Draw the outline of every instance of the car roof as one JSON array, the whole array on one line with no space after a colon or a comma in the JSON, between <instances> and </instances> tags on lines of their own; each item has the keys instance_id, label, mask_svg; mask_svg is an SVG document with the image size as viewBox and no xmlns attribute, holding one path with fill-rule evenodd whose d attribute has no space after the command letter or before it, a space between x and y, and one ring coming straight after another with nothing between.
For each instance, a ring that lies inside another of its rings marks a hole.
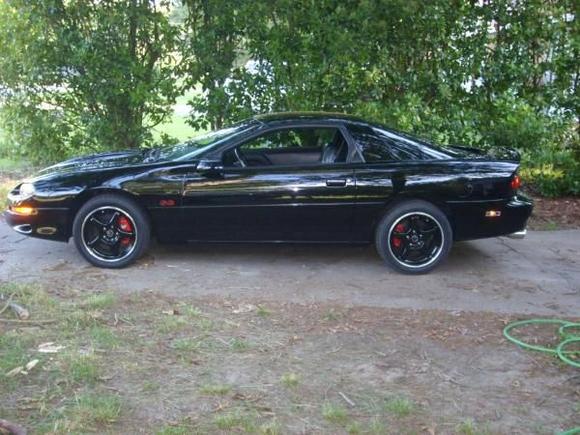
<instances>
[{"instance_id":1,"label":"car roof","mask_svg":"<svg viewBox=\"0 0 580 435\"><path fill-rule=\"evenodd\" d=\"M335 112L300 111L296 111L294 112L278 112L256 115L253 118L254 120L266 123L268 122L287 121L296 121L311 120L316 121L333 120L337 120L359 122L366 122L361 118L343 113Z\"/></svg>"}]
</instances>

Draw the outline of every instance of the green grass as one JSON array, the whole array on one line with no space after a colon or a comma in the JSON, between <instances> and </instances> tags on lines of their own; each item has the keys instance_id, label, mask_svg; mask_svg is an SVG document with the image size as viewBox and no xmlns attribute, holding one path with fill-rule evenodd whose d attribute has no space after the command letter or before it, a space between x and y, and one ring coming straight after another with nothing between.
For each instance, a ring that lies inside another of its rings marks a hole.
<instances>
[{"instance_id":1,"label":"green grass","mask_svg":"<svg viewBox=\"0 0 580 435\"><path fill-rule=\"evenodd\" d=\"M23 159L16 159L8 157L0 157L0 173L4 172L13 173L17 173L26 171L31 169L31 164Z\"/></svg>"},{"instance_id":2,"label":"green grass","mask_svg":"<svg viewBox=\"0 0 580 435\"><path fill-rule=\"evenodd\" d=\"M199 329L205 332L207 332L211 331L214 327L214 322L210 319L202 317L201 317L195 321L195 326Z\"/></svg>"},{"instance_id":3,"label":"green grass","mask_svg":"<svg viewBox=\"0 0 580 435\"><path fill-rule=\"evenodd\" d=\"M385 428L385 423L382 422L380 418L376 417L374 417L370 422L367 429L366 433L373 434L382 434L387 433L386 426Z\"/></svg>"},{"instance_id":4,"label":"green grass","mask_svg":"<svg viewBox=\"0 0 580 435\"><path fill-rule=\"evenodd\" d=\"M107 350L113 349L118 347L120 343L120 340L116 334L110 329L106 327L99 325L94 325L89 331L89 333L92 343L95 348Z\"/></svg>"},{"instance_id":5,"label":"green grass","mask_svg":"<svg viewBox=\"0 0 580 435\"><path fill-rule=\"evenodd\" d=\"M271 421L271 422L264 423L260 425L257 432L260 434L267 435L278 435L282 433L282 429L279 423L275 421Z\"/></svg>"},{"instance_id":6,"label":"green grass","mask_svg":"<svg viewBox=\"0 0 580 435\"><path fill-rule=\"evenodd\" d=\"M352 435L356 435L361 434L367 432L363 427L363 425L359 422L355 421L347 425L345 429L348 434Z\"/></svg>"},{"instance_id":7,"label":"green grass","mask_svg":"<svg viewBox=\"0 0 580 435\"><path fill-rule=\"evenodd\" d=\"M111 293L99 293L91 295L84 301L83 306L90 309L97 310L101 310L109 308L115 304L117 299L115 294Z\"/></svg>"},{"instance_id":8,"label":"green grass","mask_svg":"<svg viewBox=\"0 0 580 435\"><path fill-rule=\"evenodd\" d=\"M458 425L456 429L458 434L465 435L488 435L492 432L486 427L481 428L475 423L473 419L466 419Z\"/></svg>"},{"instance_id":9,"label":"green grass","mask_svg":"<svg viewBox=\"0 0 580 435\"><path fill-rule=\"evenodd\" d=\"M14 284L7 283L3 284L0 284L0 293L6 295L13 295L13 299L22 305L26 306L32 312L42 312L46 317L50 317L62 311L60 306L54 298L52 297L45 291L36 285L32 284Z\"/></svg>"},{"instance_id":10,"label":"green grass","mask_svg":"<svg viewBox=\"0 0 580 435\"><path fill-rule=\"evenodd\" d=\"M155 142L159 142L164 134L176 139L180 142L190 139L204 132L205 131L198 131L186 123L188 118L177 114L172 114L167 122L166 122L157 126L153 129L153 137Z\"/></svg>"},{"instance_id":11,"label":"green grass","mask_svg":"<svg viewBox=\"0 0 580 435\"><path fill-rule=\"evenodd\" d=\"M250 415L243 413L239 410L235 410L222 414L218 415L214 418L213 422L217 428L226 431L232 431L237 428L240 428L247 432L251 432L255 433L257 431L257 427L254 418Z\"/></svg>"},{"instance_id":12,"label":"green grass","mask_svg":"<svg viewBox=\"0 0 580 435\"><path fill-rule=\"evenodd\" d=\"M226 384L207 384L200 387L200 393L205 395L222 396L228 394L231 390L231 386Z\"/></svg>"},{"instance_id":13,"label":"green grass","mask_svg":"<svg viewBox=\"0 0 580 435\"><path fill-rule=\"evenodd\" d=\"M68 353L63 357L67 375L73 382L82 384L95 385L100 376L100 368L96 358L92 355L84 355L76 353Z\"/></svg>"},{"instance_id":14,"label":"green grass","mask_svg":"<svg viewBox=\"0 0 580 435\"><path fill-rule=\"evenodd\" d=\"M204 315L203 314L203 313L199 308L192 305L186 305L183 309L183 313L188 316L194 318L198 318Z\"/></svg>"},{"instance_id":15,"label":"green grass","mask_svg":"<svg viewBox=\"0 0 580 435\"><path fill-rule=\"evenodd\" d=\"M11 390L18 384L18 376L8 377L5 375L15 368L23 366L32 359L32 353L30 349L33 343L33 337L19 333L18 331L10 331L0 336L0 390Z\"/></svg>"},{"instance_id":16,"label":"green grass","mask_svg":"<svg viewBox=\"0 0 580 435\"><path fill-rule=\"evenodd\" d=\"M91 393L80 396L76 399L75 404L69 411L70 418L82 426L77 429L89 428L95 425L106 425L116 422L121 413L121 402L118 396L110 394L103 394Z\"/></svg>"},{"instance_id":17,"label":"green grass","mask_svg":"<svg viewBox=\"0 0 580 435\"><path fill-rule=\"evenodd\" d=\"M174 340L171 347L177 351L181 353L188 353L197 351L201 348L202 340L195 338L185 337L187 338L179 338Z\"/></svg>"},{"instance_id":18,"label":"green grass","mask_svg":"<svg viewBox=\"0 0 580 435\"><path fill-rule=\"evenodd\" d=\"M154 433L157 435L190 435L192 432L192 428L184 425L178 425L174 426L165 426Z\"/></svg>"},{"instance_id":19,"label":"green grass","mask_svg":"<svg viewBox=\"0 0 580 435\"><path fill-rule=\"evenodd\" d=\"M236 352L243 352L247 350L251 347L249 342L247 340L239 338L235 338L231 339L229 343L231 349Z\"/></svg>"},{"instance_id":20,"label":"green grass","mask_svg":"<svg viewBox=\"0 0 580 435\"><path fill-rule=\"evenodd\" d=\"M342 316L342 314L341 313L337 313L334 309L330 309L323 317L323 320L328 321L335 321L339 320Z\"/></svg>"},{"instance_id":21,"label":"green grass","mask_svg":"<svg viewBox=\"0 0 580 435\"><path fill-rule=\"evenodd\" d=\"M394 415L395 417L400 418L410 415L415 409L415 406L413 402L406 398L398 397L386 400L384 406L385 410Z\"/></svg>"},{"instance_id":22,"label":"green grass","mask_svg":"<svg viewBox=\"0 0 580 435\"><path fill-rule=\"evenodd\" d=\"M82 309L76 309L66 314L65 321L61 333L66 334L70 338L74 337L78 331L98 326L100 322L100 312Z\"/></svg>"},{"instance_id":23,"label":"green grass","mask_svg":"<svg viewBox=\"0 0 580 435\"><path fill-rule=\"evenodd\" d=\"M272 313L267 308L261 305L258 305L257 309L256 314L261 317L266 317L270 315Z\"/></svg>"},{"instance_id":24,"label":"green grass","mask_svg":"<svg viewBox=\"0 0 580 435\"><path fill-rule=\"evenodd\" d=\"M322 415L324 419L331 423L338 425L343 425L347 423L348 419L348 414L346 409L340 405L328 402L323 404L322 409Z\"/></svg>"},{"instance_id":25,"label":"green grass","mask_svg":"<svg viewBox=\"0 0 580 435\"><path fill-rule=\"evenodd\" d=\"M166 134L174 138L181 142L187 140L204 133L208 130L196 130L187 124L188 116L186 115L174 113L162 124L160 124L155 127L152 132L155 141L160 141L162 134ZM193 97L201 93L201 89L192 89L179 96L176 100L177 105L185 106Z\"/></svg>"},{"instance_id":26,"label":"green grass","mask_svg":"<svg viewBox=\"0 0 580 435\"><path fill-rule=\"evenodd\" d=\"M34 433L49 433L53 434L60 433L105 433L104 428L116 422L119 418L121 413L122 407L120 398L116 395L105 393L90 392L75 396L73 399L64 401L60 407L47 414L47 419L43 421Z\"/></svg>"},{"instance_id":27,"label":"green grass","mask_svg":"<svg viewBox=\"0 0 580 435\"><path fill-rule=\"evenodd\" d=\"M298 386L300 379L299 375L298 375L294 373L284 373L281 378L281 382L285 387L290 388L294 388Z\"/></svg>"},{"instance_id":28,"label":"green grass","mask_svg":"<svg viewBox=\"0 0 580 435\"><path fill-rule=\"evenodd\" d=\"M187 319L181 316L171 315L161 318L157 323L157 328L158 332L165 334L169 333L173 333L181 330L188 326L189 323Z\"/></svg>"},{"instance_id":29,"label":"green grass","mask_svg":"<svg viewBox=\"0 0 580 435\"><path fill-rule=\"evenodd\" d=\"M552 221L550 221L546 223L545 224L543 228L543 229L547 231L553 231L558 230L559 227L557 223Z\"/></svg>"}]
</instances>

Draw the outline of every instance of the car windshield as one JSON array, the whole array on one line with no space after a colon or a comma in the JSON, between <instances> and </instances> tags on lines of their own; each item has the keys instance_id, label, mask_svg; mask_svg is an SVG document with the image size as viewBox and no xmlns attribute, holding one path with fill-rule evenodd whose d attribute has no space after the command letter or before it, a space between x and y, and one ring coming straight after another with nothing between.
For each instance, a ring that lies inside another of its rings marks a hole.
<instances>
[{"instance_id":1,"label":"car windshield","mask_svg":"<svg viewBox=\"0 0 580 435\"><path fill-rule=\"evenodd\" d=\"M245 133L257 127L256 123L249 121L244 121L225 128L203 134L183 143L170 146L159 149L156 160L166 160L183 161L192 159L217 146L228 140Z\"/></svg>"}]
</instances>

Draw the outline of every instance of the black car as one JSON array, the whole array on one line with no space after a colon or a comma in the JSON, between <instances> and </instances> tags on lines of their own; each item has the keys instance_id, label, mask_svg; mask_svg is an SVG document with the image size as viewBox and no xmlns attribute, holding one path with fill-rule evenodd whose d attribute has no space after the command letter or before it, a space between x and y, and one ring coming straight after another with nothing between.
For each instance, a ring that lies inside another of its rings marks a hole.
<instances>
[{"instance_id":1,"label":"black car","mask_svg":"<svg viewBox=\"0 0 580 435\"><path fill-rule=\"evenodd\" d=\"M152 236L162 242L374 243L383 260L398 270L411 273L427 272L446 259L453 241L509 235L522 238L533 207L531 201L519 194L518 152L506 149L487 154L476 149L457 146L439 147L399 132L346 115L326 113L283 113L261 115L172 147L106 153L72 159L47 168L15 187L8 195L7 223L19 233L52 240L66 241L72 236L80 253L94 266L116 268L126 266L145 252Z\"/></svg>"}]
</instances>

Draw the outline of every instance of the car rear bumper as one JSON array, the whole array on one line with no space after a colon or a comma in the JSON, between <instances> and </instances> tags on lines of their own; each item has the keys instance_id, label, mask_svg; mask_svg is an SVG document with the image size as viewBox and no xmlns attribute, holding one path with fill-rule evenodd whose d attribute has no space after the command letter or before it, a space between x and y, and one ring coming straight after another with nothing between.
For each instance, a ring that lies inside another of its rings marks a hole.
<instances>
[{"instance_id":1,"label":"car rear bumper","mask_svg":"<svg viewBox=\"0 0 580 435\"><path fill-rule=\"evenodd\" d=\"M64 208L36 208L34 214L29 215L25 215L15 212L10 209L6 210L3 214L4 220L12 229L20 234L33 237L59 241L68 241L69 235L68 209Z\"/></svg>"},{"instance_id":2,"label":"car rear bumper","mask_svg":"<svg viewBox=\"0 0 580 435\"><path fill-rule=\"evenodd\" d=\"M508 200L502 201L476 202L461 202L450 204L454 226L454 239L459 241L473 239L503 236L509 236L513 238L523 238L526 234L526 226L533 209L533 202L524 196L518 195ZM492 217L488 216L489 212L493 212L496 216Z\"/></svg>"}]
</instances>

